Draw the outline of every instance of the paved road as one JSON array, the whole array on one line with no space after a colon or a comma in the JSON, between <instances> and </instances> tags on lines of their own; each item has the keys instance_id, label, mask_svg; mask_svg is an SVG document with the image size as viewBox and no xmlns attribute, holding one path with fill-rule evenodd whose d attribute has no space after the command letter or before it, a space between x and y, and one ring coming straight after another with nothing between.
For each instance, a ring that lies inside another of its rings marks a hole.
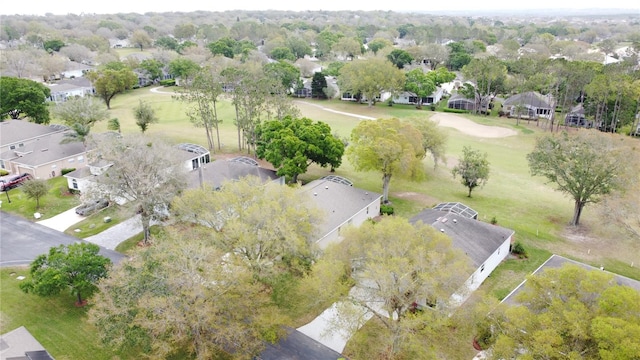
<instances>
[{"instance_id":1,"label":"paved road","mask_svg":"<svg viewBox=\"0 0 640 360\"><path fill-rule=\"evenodd\" d=\"M26 265L30 264L37 256L47 253L51 247L70 244L84 241L47 227L29 221L17 216L0 211L0 267ZM126 257L123 254L101 247L100 254L109 258L115 263Z\"/></svg>"}]
</instances>

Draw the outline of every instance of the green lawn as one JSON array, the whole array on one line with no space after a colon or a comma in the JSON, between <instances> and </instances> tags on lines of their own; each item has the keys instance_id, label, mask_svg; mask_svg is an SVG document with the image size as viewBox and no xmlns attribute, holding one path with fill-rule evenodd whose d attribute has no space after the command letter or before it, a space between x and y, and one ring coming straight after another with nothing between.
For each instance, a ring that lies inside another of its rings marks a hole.
<instances>
[{"instance_id":1,"label":"green lawn","mask_svg":"<svg viewBox=\"0 0 640 360\"><path fill-rule=\"evenodd\" d=\"M27 268L5 268L0 270L0 282L1 286L0 303L0 333L5 333L21 326L25 326L28 331L46 348L53 357L59 360L85 360L134 359L138 358L139 354L123 354L115 353L107 347L102 347L98 336L97 329L86 321L86 314L88 307L79 308L74 305L76 298L69 293L63 293L57 296L44 298L39 296L22 292L19 288L19 281L16 276L25 276L29 273Z\"/></svg>"},{"instance_id":2,"label":"green lawn","mask_svg":"<svg viewBox=\"0 0 640 360\"><path fill-rule=\"evenodd\" d=\"M38 220L44 220L76 206L80 204L79 200L79 196L69 193L67 179L63 177L57 177L48 180L49 189L48 194L40 199L40 208L36 208L36 203L35 199L29 199L22 191L20 187L9 190L8 196L12 203L7 202L7 193L0 193L0 200L2 201L1 210L19 215L27 219L35 221L34 213L38 212L43 216Z\"/></svg>"},{"instance_id":3,"label":"green lawn","mask_svg":"<svg viewBox=\"0 0 640 360\"><path fill-rule=\"evenodd\" d=\"M480 289L500 300L554 252L595 265L602 264L612 271L640 280L639 267L631 267L627 259L640 252L640 244L630 243L629 247L613 246L615 234L599 240L609 251L587 255L587 251L582 243L569 241L563 234L572 215L573 202L539 178L530 177L526 159L542 129L531 123L522 122L517 126L514 119L465 115L460 115L486 125L501 126L518 130L518 135L500 139L487 139L470 136L450 128L443 128L449 136L447 147L448 163L434 168L431 159L425 159L426 177L418 182L393 176L390 186L390 196L397 216L410 218L425 207L431 207L440 202L462 202L478 211L480 220L488 221L495 216L499 225L515 230L515 239L523 243L529 254L526 260L507 260L498 268ZM79 359L94 351L92 358L111 358L108 351L98 351L95 333L83 320L84 309L74 309L71 300L66 310L64 297L45 300L13 291L5 291L15 280L8 276L9 270L2 270L2 331L25 324L48 349L50 344L54 356L59 359L64 354L79 354L68 358ZM139 132L131 110L141 98L156 106L159 123L151 125L148 134L166 136L177 142L189 142L207 146L204 131L190 124L185 114L186 105L173 99L171 95L154 93L148 88L140 88L113 98L110 116L119 118L123 133ZM304 117L327 122L340 136L347 137L360 120L354 117L321 109L327 107L340 112L354 113L375 118L396 117L404 119L429 116L434 113L426 109L420 110L407 106L388 106L379 102L375 107L339 101L295 100ZM474 190L471 198L467 197L467 190L451 174L451 169L465 145L487 152L491 166L491 174L486 186ZM350 178L358 187L381 193L381 174L377 172L356 172L346 158L334 174ZM54 178L50 196L43 200L42 214L47 217L76 205L77 197L64 195L60 189L67 184ZM222 122L220 129L224 153L237 152L236 128L233 124L234 112L230 103L222 101L218 110ZM17 199L10 210L32 219L34 203L23 198L18 189L11 192L12 200ZM84 236L105 226L100 220L108 213L117 222L117 215L109 213L109 209L80 226L83 233L73 235ZM583 213L582 226L590 232L600 227L600 220L595 208L587 207ZM329 174L329 169L311 166L308 172L299 178L304 182ZM126 252L137 241L133 239L118 249ZM94 132L106 131L106 121L96 125ZM63 309L58 311L49 311L50 307ZM86 343L76 347L69 343ZM57 303L43 306L49 301ZM54 324L49 332L48 324ZM162 91L173 91L173 87Z\"/></svg>"}]
</instances>

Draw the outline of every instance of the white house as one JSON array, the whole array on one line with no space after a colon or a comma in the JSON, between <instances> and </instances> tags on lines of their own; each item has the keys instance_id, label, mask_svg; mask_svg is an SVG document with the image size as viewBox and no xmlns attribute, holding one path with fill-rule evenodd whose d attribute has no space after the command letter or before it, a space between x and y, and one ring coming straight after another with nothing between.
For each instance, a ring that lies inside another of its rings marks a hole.
<instances>
[{"instance_id":1,"label":"white house","mask_svg":"<svg viewBox=\"0 0 640 360\"><path fill-rule=\"evenodd\" d=\"M330 175L304 185L302 189L306 195L310 197L312 203L323 212L325 221L319 226L319 236L316 244L322 249L326 248L329 244L341 241L341 230L348 226L358 226L368 219L380 215L380 202L383 195L354 187L349 180L338 176Z\"/></svg>"},{"instance_id":2,"label":"white house","mask_svg":"<svg viewBox=\"0 0 640 360\"><path fill-rule=\"evenodd\" d=\"M79 192L84 192L94 183L93 179L97 176L99 176L105 172L112 164L104 161L97 161L89 164L85 167L80 168L64 175L67 180L69 190L70 189Z\"/></svg>"},{"instance_id":3,"label":"white house","mask_svg":"<svg viewBox=\"0 0 640 360\"><path fill-rule=\"evenodd\" d=\"M68 61L65 66L65 70L61 72L62 78L76 78L83 77L85 73L86 73L94 69L94 67L88 65L73 61Z\"/></svg>"},{"instance_id":4,"label":"white house","mask_svg":"<svg viewBox=\"0 0 640 360\"><path fill-rule=\"evenodd\" d=\"M503 103L503 109L510 117L518 117L528 119L534 119L543 118L550 119L553 113L552 105L553 101L551 95L543 95L537 92L532 91L514 95L506 99Z\"/></svg>"},{"instance_id":5,"label":"white house","mask_svg":"<svg viewBox=\"0 0 640 360\"><path fill-rule=\"evenodd\" d=\"M453 300L460 303L464 301L470 293L477 289L482 283L509 254L514 231L509 229L476 220L455 212L426 209L410 219L411 223L422 223L433 227L451 238L453 246L461 250L470 258L475 269L470 275L462 288L453 296Z\"/></svg>"},{"instance_id":6,"label":"white house","mask_svg":"<svg viewBox=\"0 0 640 360\"><path fill-rule=\"evenodd\" d=\"M415 93L407 91L401 93L397 95L393 98L393 102L397 104L416 105L420 101L420 105L430 105L438 103L441 100L444 93L444 89L438 86L435 91L427 97L422 97L420 100Z\"/></svg>"}]
</instances>

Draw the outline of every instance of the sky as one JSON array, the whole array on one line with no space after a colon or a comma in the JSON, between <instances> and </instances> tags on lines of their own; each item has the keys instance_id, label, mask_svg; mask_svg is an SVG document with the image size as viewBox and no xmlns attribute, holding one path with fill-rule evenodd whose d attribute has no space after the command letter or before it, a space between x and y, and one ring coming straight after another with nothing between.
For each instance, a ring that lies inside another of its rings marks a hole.
<instances>
[{"instance_id":1,"label":"sky","mask_svg":"<svg viewBox=\"0 0 640 360\"><path fill-rule=\"evenodd\" d=\"M152 1L130 0L63 0L59 1L45 0L7 0L0 7L0 15L43 15L47 13L58 15L90 13L100 14L162 12L189 12L198 10L211 11L242 10L290 10L294 11L317 10L382 10L424 12L435 11L509 10L546 9L622 9L637 10L640 17L640 4L635 0L540 0L530 1L496 0L419 1L359 0L320 0L313 1L277 0L158 0Z\"/></svg>"}]
</instances>

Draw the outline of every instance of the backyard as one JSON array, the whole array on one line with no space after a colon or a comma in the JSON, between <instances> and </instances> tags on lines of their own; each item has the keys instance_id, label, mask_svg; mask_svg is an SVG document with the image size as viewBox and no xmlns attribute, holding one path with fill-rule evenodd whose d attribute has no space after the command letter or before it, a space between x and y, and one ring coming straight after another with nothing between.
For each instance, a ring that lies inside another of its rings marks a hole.
<instances>
[{"instance_id":1,"label":"backyard","mask_svg":"<svg viewBox=\"0 0 640 360\"><path fill-rule=\"evenodd\" d=\"M586 262L640 280L640 270L630 265L640 252L640 244L620 234L602 231L596 207L586 207L580 228L576 229L567 226L572 214L573 204L570 199L555 191L540 178L530 177L526 156L543 130L534 123L516 125L514 119L438 113L407 106L388 106L379 103L375 107L339 101L295 100L303 116L325 122L341 137L347 138L361 118L344 113L375 118L397 117L409 121L414 117L442 117L443 128L448 135L447 162L435 168L431 158L424 159L427 175L424 180L414 181L392 177L390 193L396 216L410 218L421 210L441 202L462 202L478 211L480 220L489 222L494 217L499 225L515 230L515 239L524 245L529 255L528 259L511 259L503 262L480 289L500 300L553 253ZM15 277L28 273L26 268L1 269L0 322L1 334L23 324L58 359L136 358L136 354L112 354L108 349L100 349L96 330L85 321L86 309L73 307L71 295L65 294L51 298L42 298L19 291ZM124 134L138 131L131 109L141 100L148 101L156 110L160 122L150 125L147 135L168 137L176 143L185 142L206 145L204 130L191 125L185 113L186 104L173 99L170 93L152 92L150 88L142 88L114 97L110 118L118 117ZM471 199L458 180L452 178L451 171L462 151L464 145L488 153L491 169L490 178L486 186L474 190ZM50 180L51 189L38 211L46 218L79 204L78 197L66 194L66 178ZM222 101L218 108L222 148L220 156L238 152L233 106L227 101ZM370 191L381 192L381 174L377 172L356 172L346 158L334 174L350 178L356 186ZM458 130L455 121L464 118L488 126L514 131L510 137L491 137L484 133L471 134ZM12 204L2 203L2 210L16 213L33 220L35 201L28 199L17 189L10 192ZM305 182L329 174L329 169L313 166L299 179ZM79 225L85 231L94 232L100 220L93 225L91 220ZM94 126L93 132L106 131L106 121ZM162 92L172 92L176 88L162 88ZM117 221L121 221L109 213Z\"/></svg>"}]
</instances>

